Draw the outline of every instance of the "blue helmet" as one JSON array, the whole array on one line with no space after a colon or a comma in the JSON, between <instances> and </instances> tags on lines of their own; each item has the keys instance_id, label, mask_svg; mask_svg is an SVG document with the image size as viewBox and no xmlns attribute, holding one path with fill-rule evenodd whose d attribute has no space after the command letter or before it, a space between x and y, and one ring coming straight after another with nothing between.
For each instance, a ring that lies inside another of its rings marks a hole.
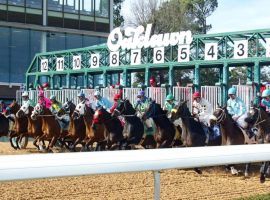
<instances>
[{"instance_id":1,"label":"blue helmet","mask_svg":"<svg viewBox=\"0 0 270 200\"><path fill-rule=\"evenodd\" d=\"M236 88L234 87L230 88L228 91L228 95L236 95Z\"/></svg>"},{"instance_id":2,"label":"blue helmet","mask_svg":"<svg viewBox=\"0 0 270 200\"><path fill-rule=\"evenodd\" d=\"M145 92L142 90L138 92L137 97L145 96Z\"/></svg>"},{"instance_id":3,"label":"blue helmet","mask_svg":"<svg viewBox=\"0 0 270 200\"><path fill-rule=\"evenodd\" d=\"M82 91L78 93L77 97L81 97L85 98L85 93L84 95L83 91Z\"/></svg>"},{"instance_id":4,"label":"blue helmet","mask_svg":"<svg viewBox=\"0 0 270 200\"><path fill-rule=\"evenodd\" d=\"M266 97L270 96L270 89L267 89L262 92L262 97Z\"/></svg>"}]
</instances>

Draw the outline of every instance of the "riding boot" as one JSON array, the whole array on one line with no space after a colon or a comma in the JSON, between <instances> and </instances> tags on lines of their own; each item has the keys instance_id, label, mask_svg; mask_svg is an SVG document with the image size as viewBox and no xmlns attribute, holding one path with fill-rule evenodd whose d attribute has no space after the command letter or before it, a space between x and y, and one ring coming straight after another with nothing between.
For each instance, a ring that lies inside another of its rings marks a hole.
<instances>
[{"instance_id":1,"label":"riding boot","mask_svg":"<svg viewBox=\"0 0 270 200\"><path fill-rule=\"evenodd\" d=\"M255 136L254 132L250 129L248 131L247 129L247 134L249 138L250 139Z\"/></svg>"}]
</instances>

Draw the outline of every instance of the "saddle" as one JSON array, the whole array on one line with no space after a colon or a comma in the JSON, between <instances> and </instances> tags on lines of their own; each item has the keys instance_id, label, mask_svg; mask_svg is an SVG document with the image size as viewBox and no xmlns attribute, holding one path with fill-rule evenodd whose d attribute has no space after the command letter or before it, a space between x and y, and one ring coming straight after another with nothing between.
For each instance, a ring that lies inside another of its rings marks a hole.
<instances>
[{"instance_id":1,"label":"saddle","mask_svg":"<svg viewBox=\"0 0 270 200\"><path fill-rule=\"evenodd\" d=\"M258 144L258 142L255 134L250 138L247 132L248 130L243 128L240 126L238 126L242 132L244 136L245 140L245 144Z\"/></svg>"}]
</instances>

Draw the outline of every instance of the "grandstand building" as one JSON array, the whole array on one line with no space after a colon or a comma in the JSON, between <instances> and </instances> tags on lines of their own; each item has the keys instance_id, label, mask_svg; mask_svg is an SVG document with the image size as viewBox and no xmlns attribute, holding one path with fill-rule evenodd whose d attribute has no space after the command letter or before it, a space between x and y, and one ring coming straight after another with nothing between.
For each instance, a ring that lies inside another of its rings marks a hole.
<instances>
[{"instance_id":1,"label":"grandstand building","mask_svg":"<svg viewBox=\"0 0 270 200\"><path fill-rule=\"evenodd\" d=\"M1 60L0 65L0 99L11 99L15 98L15 91L18 90L25 81L25 73L33 58L36 53L84 47L102 43L106 41L108 34L112 28L113 19L112 10L113 0L0 0L0 56Z\"/></svg>"}]
</instances>

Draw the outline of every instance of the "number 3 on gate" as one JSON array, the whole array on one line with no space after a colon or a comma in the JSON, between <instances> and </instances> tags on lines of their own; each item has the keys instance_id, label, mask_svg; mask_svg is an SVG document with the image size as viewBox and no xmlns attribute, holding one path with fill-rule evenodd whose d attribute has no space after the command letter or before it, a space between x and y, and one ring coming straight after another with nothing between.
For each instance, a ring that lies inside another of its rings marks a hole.
<instances>
[{"instance_id":1,"label":"number 3 on gate","mask_svg":"<svg viewBox=\"0 0 270 200\"><path fill-rule=\"evenodd\" d=\"M164 63L164 47L160 47L158 48L154 48L154 52L153 50L154 54L153 63L157 64L160 63Z\"/></svg>"},{"instance_id":2,"label":"number 3 on gate","mask_svg":"<svg viewBox=\"0 0 270 200\"><path fill-rule=\"evenodd\" d=\"M248 41L246 40L243 40L239 41L234 41L234 59L240 59L247 58L248 56Z\"/></svg>"}]
</instances>

